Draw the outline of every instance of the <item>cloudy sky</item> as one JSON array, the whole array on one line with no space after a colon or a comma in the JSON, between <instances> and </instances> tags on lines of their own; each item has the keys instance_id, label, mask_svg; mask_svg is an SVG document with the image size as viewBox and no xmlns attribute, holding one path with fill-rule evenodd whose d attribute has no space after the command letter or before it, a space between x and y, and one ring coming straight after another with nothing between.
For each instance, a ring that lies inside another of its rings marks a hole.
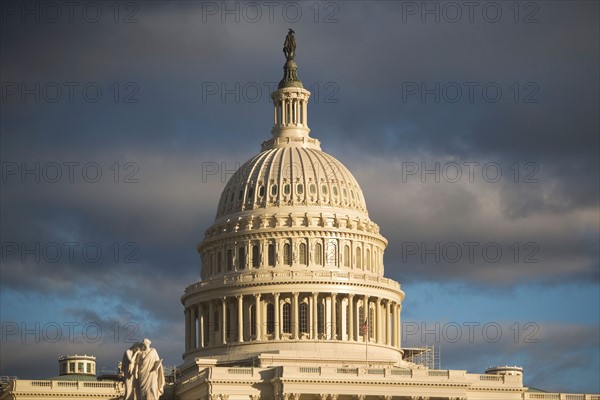
<instances>
[{"instance_id":1,"label":"cloudy sky","mask_svg":"<svg viewBox=\"0 0 600 400\"><path fill-rule=\"evenodd\" d=\"M371 216L389 242L385 257L386 275L400 281L407 296L402 310L405 346L439 345L442 367L479 373L493 365L523 365L526 384L550 391L600 392L599 189L599 3L594 1L473 2L352 1L304 2L84 2L5 2L1 10L1 147L2 169L1 216L1 374L31 378L57 376L57 356L75 353L96 354L99 367L113 368L132 340L149 336L168 365L180 364L183 347L183 310L179 300L185 287L199 279L199 259L194 248L214 219L219 194L235 168L258 152L262 141L269 138L273 115L268 94L282 76L282 43L289 27L296 31L298 74L312 94L308 123L324 150L344 162L361 184Z\"/></svg>"}]
</instances>

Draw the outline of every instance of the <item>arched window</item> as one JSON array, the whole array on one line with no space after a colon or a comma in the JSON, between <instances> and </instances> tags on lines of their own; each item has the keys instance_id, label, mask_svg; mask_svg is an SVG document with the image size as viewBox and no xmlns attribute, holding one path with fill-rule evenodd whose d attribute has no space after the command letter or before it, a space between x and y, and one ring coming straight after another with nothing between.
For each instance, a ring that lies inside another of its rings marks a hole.
<instances>
[{"instance_id":1,"label":"arched window","mask_svg":"<svg viewBox=\"0 0 600 400\"><path fill-rule=\"evenodd\" d=\"M233 251L230 249L228 249L227 252L227 270L229 271L233 270Z\"/></svg>"},{"instance_id":2,"label":"arched window","mask_svg":"<svg viewBox=\"0 0 600 400\"><path fill-rule=\"evenodd\" d=\"M323 252L321 243L316 243L315 248L315 252L314 257L316 266L317 265L322 265L323 263Z\"/></svg>"},{"instance_id":3,"label":"arched window","mask_svg":"<svg viewBox=\"0 0 600 400\"><path fill-rule=\"evenodd\" d=\"M285 243L284 246L284 265L286 265L290 266L292 263L292 255L291 246L289 243Z\"/></svg>"},{"instance_id":4,"label":"arched window","mask_svg":"<svg viewBox=\"0 0 600 400\"><path fill-rule=\"evenodd\" d=\"M270 304L267 304L267 334L273 334L275 330L274 315L275 317L275 307L272 303L268 303Z\"/></svg>"},{"instance_id":5,"label":"arched window","mask_svg":"<svg viewBox=\"0 0 600 400\"><path fill-rule=\"evenodd\" d=\"M299 246L299 261L301 265L307 265L307 248L305 243L301 243Z\"/></svg>"},{"instance_id":6,"label":"arched window","mask_svg":"<svg viewBox=\"0 0 600 400\"><path fill-rule=\"evenodd\" d=\"M254 245L252 248L252 264L253 268L259 268L260 264L260 248L258 245Z\"/></svg>"},{"instance_id":7,"label":"arched window","mask_svg":"<svg viewBox=\"0 0 600 400\"><path fill-rule=\"evenodd\" d=\"M329 266L338 266L338 254L337 245L334 243L330 242L327 246L326 263Z\"/></svg>"},{"instance_id":8,"label":"arched window","mask_svg":"<svg viewBox=\"0 0 600 400\"><path fill-rule=\"evenodd\" d=\"M362 248L358 247L356 249L356 253L355 260L357 270L362 268L362 262L361 264L362 258L362 254L361 249Z\"/></svg>"},{"instance_id":9,"label":"arched window","mask_svg":"<svg viewBox=\"0 0 600 400\"><path fill-rule=\"evenodd\" d=\"M309 325L308 321L309 317L308 308L308 304L304 302L301 302L299 308L299 312L300 324L299 328L301 333L308 333L309 331Z\"/></svg>"},{"instance_id":10,"label":"arched window","mask_svg":"<svg viewBox=\"0 0 600 400\"><path fill-rule=\"evenodd\" d=\"M273 244L269 244L268 247L268 265L271 266L275 266L275 245Z\"/></svg>"},{"instance_id":11,"label":"arched window","mask_svg":"<svg viewBox=\"0 0 600 400\"><path fill-rule=\"evenodd\" d=\"M240 247L238 253L238 269L241 270L245 269L246 262L246 258L245 247Z\"/></svg>"},{"instance_id":12,"label":"arched window","mask_svg":"<svg viewBox=\"0 0 600 400\"><path fill-rule=\"evenodd\" d=\"M366 269L369 271L371 271L371 256L370 249L366 249Z\"/></svg>"},{"instance_id":13,"label":"arched window","mask_svg":"<svg viewBox=\"0 0 600 400\"><path fill-rule=\"evenodd\" d=\"M283 308L283 332L286 333L291 333L291 318L290 313L291 307L290 303L284 303Z\"/></svg>"},{"instance_id":14,"label":"arched window","mask_svg":"<svg viewBox=\"0 0 600 400\"><path fill-rule=\"evenodd\" d=\"M344 261L344 267L350 267L350 247L347 245L345 245L344 248L344 255L343 253Z\"/></svg>"}]
</instances>

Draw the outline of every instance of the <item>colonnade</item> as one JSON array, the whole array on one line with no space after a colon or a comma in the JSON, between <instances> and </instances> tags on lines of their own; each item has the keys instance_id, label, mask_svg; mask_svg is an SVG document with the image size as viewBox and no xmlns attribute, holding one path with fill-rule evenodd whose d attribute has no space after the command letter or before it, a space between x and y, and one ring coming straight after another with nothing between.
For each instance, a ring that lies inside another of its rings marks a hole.
<instances>
[{"instance_id":1,"label":"colonnade","mask_svg":"<svg viewBox=\"0 0 600 400\"><path fill-rule=\"evenodd\" d=\"M277 292L261 294L226 296L185 307L185 348L187 352L219 345L257 341L300 340L336 340L356 342L370 342L400 348L400 320L401 304L386 298L344 293L325 292Z\"/></svg>"}]
</instances>

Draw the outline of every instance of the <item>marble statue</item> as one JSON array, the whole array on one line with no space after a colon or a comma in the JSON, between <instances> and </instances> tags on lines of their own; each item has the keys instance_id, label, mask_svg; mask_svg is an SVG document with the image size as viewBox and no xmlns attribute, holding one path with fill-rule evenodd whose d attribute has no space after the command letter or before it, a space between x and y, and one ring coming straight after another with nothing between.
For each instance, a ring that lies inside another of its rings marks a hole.
<instances>
[{"instance_id":1,"label":"marble statue","mask_svg":"<svg viewBox=\"0 0 600 400\"><path fill-rule=\"evenodd\" d=\"M162 361L159 357L156 349L150 347L151 341L146 338L140 343L135 343L123 354L122 367L125 389L124 400L158 400L164 390L164 384L165 382Z\"/></svg>"}]
</instances>

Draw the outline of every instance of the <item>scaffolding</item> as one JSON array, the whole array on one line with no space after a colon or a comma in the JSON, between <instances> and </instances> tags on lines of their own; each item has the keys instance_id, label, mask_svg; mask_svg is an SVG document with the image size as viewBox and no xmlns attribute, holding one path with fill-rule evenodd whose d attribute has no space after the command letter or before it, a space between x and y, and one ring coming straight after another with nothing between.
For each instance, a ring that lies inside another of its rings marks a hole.
<instances>
[{"instance_id":1,"label":"scaffolding","mask_svg":"<svg viewBox=\"0 0 600 400\"><path fill-rule=\"evenodd\" d=\"M404 360L411 362L424 368L431 369L441 369L441 352L440 346L430 345L432 346L427 346L415 348L403 348L404 354Z\"/></svg>"}]
</instances>

